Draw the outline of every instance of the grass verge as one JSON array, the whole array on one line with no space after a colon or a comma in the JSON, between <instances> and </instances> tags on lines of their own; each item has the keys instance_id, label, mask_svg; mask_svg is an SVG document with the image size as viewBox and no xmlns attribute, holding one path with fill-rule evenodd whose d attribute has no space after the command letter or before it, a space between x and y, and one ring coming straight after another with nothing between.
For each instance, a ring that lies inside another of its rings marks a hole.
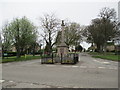
<instances>
[{"instance_id":1,"label":"grass verge","mask_svg":"<svg viewBox=\"0 0 120 90\"><path fill-rule=\"evenodd\" d=\"M116 54L109 52L111 53L107 52L105 55L102 53L92 52L88 53L93 57L95 58L99 58L104 59L116 61L120 61L120 55L114 55Z\"/></svg>"},{"instance_id":2,"label":"grass verge","mask_svg":"<svg viewBox=\"0 0 120 90\"><path fill-rule=\"evenodd\" d=\"M20 58L15 57L17 56L9 57L7 58L6 56L4 59L0 60L0 64L2 62L3 63L16 61L24 61L36 59L40 59L41 57L42 56L37 56L27 55L25 59L25 56L21 56Z\"/></svg>"}]
</instances>

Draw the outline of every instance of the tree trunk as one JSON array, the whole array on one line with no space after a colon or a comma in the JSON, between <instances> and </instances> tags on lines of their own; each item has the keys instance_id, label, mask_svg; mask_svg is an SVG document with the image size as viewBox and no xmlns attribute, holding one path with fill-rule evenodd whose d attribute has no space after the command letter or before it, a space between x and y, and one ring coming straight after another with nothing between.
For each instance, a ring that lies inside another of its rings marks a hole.
<instances>
[{"instance_id":1,"label":"tree trunk","mask_svg":"<svg viewBox=\"0 0 120 90\"><path fill-rule=\"evenodd\" d=\"M20 54L20 47L18 46L16 47L17 53L17 57L18 59L21 55Z\"/></svg>"},{"instance_id":2,"label":"tree trunk","mask_svg":"<svg viewBox=\"0 0 120 90\"><path fill-rule=\"evenodd\" d=\"M100 52L100 46L101 45L97 44L97 52Z\"/></svg>"},{"instance_id":3,"label":"tree trunk","mask_svg":"<svg viewBox=\"0 0 120 90\"><path fill-rule=\"evenodd\" d=\"M35 56L35 43L33 46L33 56Z\"/></svg>"},{"instance_id":4,"label":"tree trunk","mask_svg":"<svg viewBox=\"0 0 120 90\"><path fill-rule=\"evenodd\" d=\"M4 58L4 49L2 47L2 51L1 54L3 60Z\"/></svg>"},{"instance_id":5,"label":"tree trunk","mask_svg":"<svg viewBox=\"0 0 120 90\"><path fill-rule=\"evenodd\" d=\"M20 47L19 42L20 44L20 40L19 33L20 35L19 30L19 23L17 19L17 35L15 39L16 39L16 45L17 53L17 57L18 59L21 55L20 54Z\"/></svg>"},{"instance_id":6,"label":"tree trunk","mask_svg":"<svg viewBox=\"0 0 120 90\"><path fill-rule=\"evenodd\" d=\"M105 43L104 46L104 53L106 56L107 47L107 43Z\"/></svg>"},{"instance_id":7,"label":"tree trunk","mask_svg":"<svg viewBox=\"0 0 120 90\"><path fill-rule=\"evenodd\" d=\"M48 49L48 52L50 56L52 52L52 46L50 44L48 47L49 51Z\"/></svg>"},{"instance_id":8,"label":"tree trunk","mask_svg":"<svg viewBox=\"0 0 120 90\"><path fill-rule=\"evenodd\" d=\"M35 46L33 49L33 56L35 56Z\"/></svg>"}]
</instances>

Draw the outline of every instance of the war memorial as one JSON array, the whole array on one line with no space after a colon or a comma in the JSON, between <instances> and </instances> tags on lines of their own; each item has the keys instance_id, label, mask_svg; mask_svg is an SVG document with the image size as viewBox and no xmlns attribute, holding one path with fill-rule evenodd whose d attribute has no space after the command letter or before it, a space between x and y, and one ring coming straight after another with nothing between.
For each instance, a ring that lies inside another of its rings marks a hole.
<instances>
[{"instance_id":1,"label":"war memorial","mask_svg":"<svg viewBox=\"0 0 120 90\"><path fill-rule=\"evenodd\" d=\"M62 20L61 29L62 35L61 33L61 38L60 43L57 47L57 53L51 53L49 57L45 57L41 60L41 64L53 64L57 63L64 64L76 64L78 61L78 56L80 56L76 53L69 53L69 47L66 45L65 40L65 36L64 31L65 33L64 29L65 27L64 20Z\"/></svg>"}]
</instances>

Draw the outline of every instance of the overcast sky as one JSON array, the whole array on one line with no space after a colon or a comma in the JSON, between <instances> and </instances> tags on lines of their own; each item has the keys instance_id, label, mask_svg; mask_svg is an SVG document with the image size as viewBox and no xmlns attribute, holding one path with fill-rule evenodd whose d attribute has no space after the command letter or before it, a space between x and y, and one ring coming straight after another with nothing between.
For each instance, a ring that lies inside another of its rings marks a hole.
<instances>
[{"instance_id":1,"label":"overcast sky","mask_svg":"<svg viewBox=\"0 0 120 90\"><path fill-rule=\"evenodd\" d=\"M76 22L82 25L89 25L92 19L97 18L101 8L105 7L114 8L118 14L118 0L102 0L101 2L97 0L93 0L89 1L89 2L85 0L84 2L80 0L81 1L75 0L64 0L55 2L55 0L49 0L49 2L45 0L41 1L35 0L29 0L31 1L25 0L17 0L19 1L11 0L2 0L4 1L0 1L0 8L1 12L0 19L2 19L0 25L0 26L6 22L7 21L11 21L13 18L25 16L29 18L34 24L38 26L39 24L39 18L41 15L42 17L44 13L48 13L48 14L52 13L56 13L55 14L58 18L62 20L63 19L68 19L68 20ZM83 45L87 48L89 46L86 44Z\"/></svg>"}]
</instances>

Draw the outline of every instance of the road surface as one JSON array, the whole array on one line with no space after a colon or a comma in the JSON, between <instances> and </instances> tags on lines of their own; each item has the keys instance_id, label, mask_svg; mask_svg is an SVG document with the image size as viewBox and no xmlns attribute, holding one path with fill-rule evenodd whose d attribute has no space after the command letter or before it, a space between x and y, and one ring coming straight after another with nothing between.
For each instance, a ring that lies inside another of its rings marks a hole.
<instances>
[{"instance_id":1,"label":"road surface","mask_svg":"<svg viewBox=\"0 0 120 90\"><path fill-rule=\"evenodd\" d=\"M2 64L2 79L0 82L2 83L2 87L5 88L118 88L118 62L100 59L96 59L91 57L91 56L86 53L82 53L78 56L80 56L79 60L80 60L78 64L74 65L69 65L51 64L42 64L41 65L40 60L35 60L18 62L6 63Z\"/></svg>"}]
</instances>

